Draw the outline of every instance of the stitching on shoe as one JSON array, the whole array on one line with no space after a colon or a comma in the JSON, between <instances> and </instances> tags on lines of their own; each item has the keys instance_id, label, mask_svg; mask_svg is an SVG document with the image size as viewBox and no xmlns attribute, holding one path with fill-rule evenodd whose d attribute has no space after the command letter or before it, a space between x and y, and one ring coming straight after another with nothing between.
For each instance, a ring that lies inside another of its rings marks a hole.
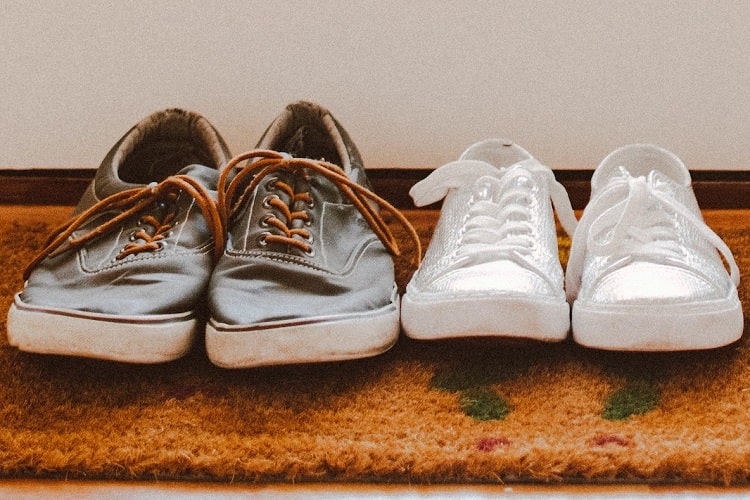
<instances>
[{"instance_id":1,"label":"stitching on shoe","mask_svg":"<svg viewBox=\"0 0 750 500\"><path fill-rule=\"evenodd\" d=\"M226 251L225 254L236 258L253 258L285 264L290 263L325 273L332 276L349 276L356 267L356 263L360 260L363 254L374 245L380 242L375 237L366 239L366 244L362 244L356 251L352 253L353 257L349 259L344 267L345 271L338 273L316 265L307 259L289 254L273 253L260 250L254 250L246 252L242 252Z\"/></svg>"},{"instance_id":2,"label":"stitching on shoe","mask_svg":"<svg viewBox=\"0 0 750 500\"><path fill-rule=\"evenodd\" d=\"M156 253L145 255L139 255L137 260L122 259L114 262L110 259L103 265L99 268L94 269L88 266L84 265L83 256L87 255L85 247L79 251L79 267L81 271L90 274L95 274L118 268L124 266L147 261L172 258L176 257L181 258L192 256L203 256L212 253L213 247L211 240L208 241L195 249L181 251L174 253Z\"/></svg>"}]
</instances>

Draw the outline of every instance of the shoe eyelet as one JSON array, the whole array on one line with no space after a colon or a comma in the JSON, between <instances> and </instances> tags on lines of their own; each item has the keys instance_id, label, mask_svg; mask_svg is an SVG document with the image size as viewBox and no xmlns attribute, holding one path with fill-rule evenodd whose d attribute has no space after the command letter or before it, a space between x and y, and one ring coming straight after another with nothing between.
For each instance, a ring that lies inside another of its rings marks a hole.
<instances>
[{"instance_id":1,"label":"shoe eyelet","mask_svg":"<svg viewBox=\"0 0 750 500\"><path fill-rule=\"evenodd\" d=\"M156 243L157 247L155 251L158 252L160 252L166 248L167 244L167 242L163 240L161 240Z\"/></svg>"},{"instance_id":2,"label":"shoe eyelet","mask_svg":"<svg viewBox=\"0 0 750 500\"><path fill-rule=\"evenodd\" d=\"M270 219L274 217L272 214L268 214L261 218L260 223L259 222L260 227L265 228L269 227L270 225L269 223Z\"/></svg>"},{"instance_id":3,"label":"shoe eyelet","mask_svg":"<svg viewBox=\"0 0 750 500\"><path fill-rule=\"evenodd\" d=\"M264 186L266 191L271 191L275 189L276 189L275 183L279 180L278 177L271 177L265 184Z\"/></svg>"},{"instance_id":4,"label":"shoe eyelet","mask_svg":"<svg viewBox=\"0 0 750 500\"><path fill-rule=\"evenodd\" d=\"M137 236L138 231L134 231L136 230L130 232L127 239L131 242L135 242L138 239Z\"/></svg>"},{"instance_id":5,"label":"shoe eyelet","mask_svg":"<svg viewBox=\"0 0 750 500\"><path fill-rule=\"evenodd\" d=\"M315 250L311 245L309 249L310 250L304 251L304 254L309 257L314 257L315 255Z\"/></svg>"},{"instance_id":6,"label":"shoe eyelet","mask_svg":"<svg viewBox=\"0 0 750 500\"><path fill-rule=\"evenodd\" d=\"M276 195L269 195L264 198L262 202L262 206L267 209L271 209L272 205L270 203L272 199L276 199L279 200L280 198Z\"/></svg>"},{"instance_id":7,"label":"shoe eyelet","mask_svg":"<svg viewBox=\"0 0 750 500\"><path fill-rule=\"evenodd\" d=\"M267 237L272 233L269 232L262 232L260 236L258 242L259 245L264 247L268 245Z\"/></svg>"}]
</instances>

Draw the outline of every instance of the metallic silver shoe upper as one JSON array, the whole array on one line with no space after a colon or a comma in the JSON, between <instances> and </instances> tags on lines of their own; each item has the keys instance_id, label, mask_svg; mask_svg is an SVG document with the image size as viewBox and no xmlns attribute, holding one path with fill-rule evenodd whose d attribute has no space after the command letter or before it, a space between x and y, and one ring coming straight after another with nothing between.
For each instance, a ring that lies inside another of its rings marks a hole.
<instances>
[{"instance_id":1,"label":"metallic silver shoe upper","mask_svg":"<svg viewBox=\"0 0 750 500\"><path fill-rule=\"evenodd\" d=\"M631 145L619 149L609 155L596 170L592 179L592 194L573 239L566 280L569 298L600 304L676 304L725 298L734 291L739 281L739 271L729 248L704 222L692 189L689 171L678 158L667 151L652 145ZM730 273L725 270L719 252L727 263Z\"/></svg>"},{"instance_id":2,"label":"metallic silver shoe upper","mask_svg":"<svg viewBox=\"0 0 750 500\"><path fill-rule=\"evenodd\" d=\"M558 255L557 236L551 199L565 228L572 234L576 221L566 191L555 179L551 170L541 164L519 146L506 141L492 139L472 145L457 161L442 166L412 189L411 194L418 207L444 199L441 214L423 262L407 287L407 294L422 293L481 295L489 292L513 295L548 297L564 300L563 275Z\"/></svg>"}]
</instances>

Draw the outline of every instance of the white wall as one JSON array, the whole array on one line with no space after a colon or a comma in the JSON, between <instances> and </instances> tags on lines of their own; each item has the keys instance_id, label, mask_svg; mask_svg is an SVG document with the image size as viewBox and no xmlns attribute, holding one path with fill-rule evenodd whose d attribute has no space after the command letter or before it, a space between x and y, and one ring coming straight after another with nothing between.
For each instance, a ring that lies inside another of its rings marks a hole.
<instances>
[{"instance_id":1,"label":"white wall","mask_svg":"<svg viewBox=\"0 0 750 500\"><path fill-rule=\"evenodd\" d=\"M268 123L290 101L305 98L328 106L353 136L370 166L435 166L455 158L471 142L493 136L511 137L552 167L593 167L611 149L630 142L653 141L676 152L692 168L749 169L750 153L750 1L645 0L457 1L414 0L384 1L321 0L315 1L56 1L0 0L0 167L96 166L113 143L135 122L158 108L178 106L202 112L221 130L235 153L253 146Z\"/></svg>"}]
</instances>

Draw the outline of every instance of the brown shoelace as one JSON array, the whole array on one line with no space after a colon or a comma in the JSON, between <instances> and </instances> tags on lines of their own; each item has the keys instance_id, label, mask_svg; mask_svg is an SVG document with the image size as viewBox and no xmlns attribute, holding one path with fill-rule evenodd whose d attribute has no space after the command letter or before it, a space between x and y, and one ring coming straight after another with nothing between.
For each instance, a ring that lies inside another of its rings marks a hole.
<instances>
[{"instance_id":1,"label":"brown shoelace","mask_svg":"<svg viewBox=\"0 0 750 500\"><path fill-rule=\"evenodd\" d=\"M218 202L219 210L224 227L255 189L267 177L278 170L288 170L309 180L306 169L322 175L331 181L353 204L360 212L389 252L397 256L401 254L397 240L380 214L369 202L372 202L390 212L408 233L416 250L416 265L421 259L421 243L415 230L402 213L381 197L351 180L339 166L325 161L297 158L271 150L253 150L234 157L227 165L220 176ZM265 201L268 206L278 209L286 220L282 220L272 215L264 218L263 224L278 229L281 234L266 234L263 239L267 243L286 243L309 253L312 249L309 243L312 234L305 228L289 228L294 220L309 221L307 212L292 209L297 202L302 201L309 205L313 201L309 193L297 193L287 184L278 180L273 180L273 187L284 191L290 198L289 204L279 198L271 196ZM256 160L241 168L227 186L227 177L241 162L254 159ZM240 186L244 186L241 193L237 192Z\"/></svg>"},{"instance_id":2,"label":"brown shoelace","mask_svg":"<svg viewBox=\"0 0 750 500\"><path fill-rule=\"evenodd\" d=\"M194 179L185 175L174 175L161 182L123 191L107 197L65 223L51 234L44 247L27 267L24 273L24 279L28 279L31 272L42 260L76 249L112 230L127 219L145 210L155 203L175 201L180 192L186 193L194 199L201 210L214 240L214 260L218 259L224 249L225 235L216 203L206 189ZM161 220L149 215L142 218L141 222L152 226L155 230L153 235L141 230L133 234L133 240L143 240L143 242L130 241L115 259L122 259L130 255L146 251L159 251L176 215L170 212ZM97 215L109 211L122 211L84 235L68 240L77 229Z\"/></svg>"}]
</instances>

